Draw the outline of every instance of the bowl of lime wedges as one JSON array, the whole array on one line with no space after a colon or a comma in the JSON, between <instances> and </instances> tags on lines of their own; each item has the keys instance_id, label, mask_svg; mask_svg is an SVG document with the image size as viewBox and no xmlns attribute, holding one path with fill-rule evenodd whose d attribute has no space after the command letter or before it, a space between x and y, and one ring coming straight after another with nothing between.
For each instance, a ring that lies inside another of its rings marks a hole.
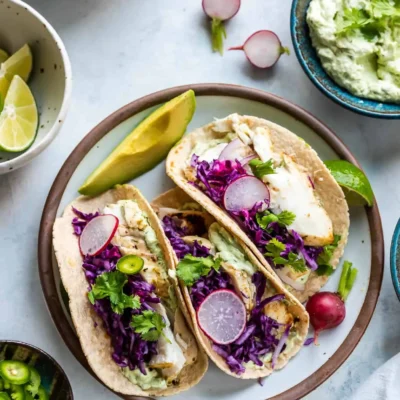
<instances>
[{"instance_id":1,"label":"bowl of lime wedges","mask_svg":"<svg viewBox=\"0 0 400 400\"><path fill-rule=\"evenodd\" d=\"M42 16L29 5L19 0L2 0L0 4L0 174L7 173L24 165L45 149L57 135L64 121L69 103L71 91L71 70L69 58L61 39L46 19Z\"/></svg>"}]
</instances>

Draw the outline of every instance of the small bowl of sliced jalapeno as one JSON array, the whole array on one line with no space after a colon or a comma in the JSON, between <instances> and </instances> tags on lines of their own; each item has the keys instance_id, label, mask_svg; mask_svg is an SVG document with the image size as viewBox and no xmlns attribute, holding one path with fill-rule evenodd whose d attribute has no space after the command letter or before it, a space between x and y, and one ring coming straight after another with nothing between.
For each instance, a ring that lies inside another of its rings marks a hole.
<instances>
[{"instance_id":1,"label":"small bowl of sliced jalapeno","mask_svg":"<svg viewBox=\"0 0 400 400\"><path fill-rule=\"evenodd\" d=\"M0 400L73 400L73 395L71 386L65 373L59 364L49 355L42 350L26 343L5 340L0 342Z\"/></svg>"}]
</instances>

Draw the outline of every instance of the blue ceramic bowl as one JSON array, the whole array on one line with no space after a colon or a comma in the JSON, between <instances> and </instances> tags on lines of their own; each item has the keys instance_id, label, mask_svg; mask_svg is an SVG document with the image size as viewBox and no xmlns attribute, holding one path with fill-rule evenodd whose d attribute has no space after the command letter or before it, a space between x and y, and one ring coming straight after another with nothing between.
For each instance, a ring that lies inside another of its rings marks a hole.
<instances>
[{"instance_id":1,"label":"blue ceramic bowl","mask_svg":"<svg viewBox=\"0 0 400 400\"><path fill-rule=\"evenodd\" d=\"M61 367L51 356L40 349L31 345L21 342L6 340L0 340L0 360L17 360L22 361L36 368L41 377L41 384L49 395L49 400L74 400L72 389L68 379L65 373Z\"/></svg>"},{"instance_id":2,"label":"blue ceramic bowl","mask_svg":"<svg viewBox=\"0 0 400 400\"><path fill-rule=\"evenodd\" d=\"M393 236L391 245L390 260L390 266L392 279L395 291L400 301L400 242L400 219L396 226Z\"/></svg>"},{"instance_id":3,"label":"blue ceramic bowl","mask_svg":"<svg viewBox=\"0 0 400 400\"><path fill-rule=\"evenodd\" d=\"M323 68L317 55L312 45L306 20L306 13L311 0L293 0L290 20L292 41L298 59L302 67L315 86L330 98L345 107L351 110L367 116L379 118L394 119L400 119L400 104L395 104L383 103L358 97L351 94L346 90L335 83L328 75Z\"/></svg>"}]
</instances>

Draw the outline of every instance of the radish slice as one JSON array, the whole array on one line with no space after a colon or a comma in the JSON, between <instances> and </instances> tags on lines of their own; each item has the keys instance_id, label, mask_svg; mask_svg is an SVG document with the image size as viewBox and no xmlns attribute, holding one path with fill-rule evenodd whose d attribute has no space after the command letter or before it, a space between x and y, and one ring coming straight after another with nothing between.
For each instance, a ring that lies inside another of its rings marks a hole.
<instances>
[{"instance_id":1,"label":"radish slice","mask_svg":"<svg viewBox=\"0 0 400 400\"><path fill-rule=\"evenodd\" d=\"M250 161L258 157L257 156L256 154L255 154L253 154L249 156L242 159L241 162L242 166L246 172L250 175L254 175L249 164Z\"/></svg>"},{"instance_id":2,"label":"radish slice","mask_svg":"<svg viewBox=\"0 0 400 400\"><path fill-rule=\"evenodd\" d=\"M242 159L241 162L242 166L248 165L250 161L258 157L257 156L256 154L252 154Z\"/></svg>"},{"instance_id":3,"label":"radish slice","mask_svg":"<svg viewBox=\"0 0 400 400\"><path fill-rule=\"evenodd\" d=\"M279 38L274 32L267 30L261 30L256 32L248 38L242 46L232 47L228 50L241 50L245 52L246 56L250 63L259 68L269 68L276 64L283 53L289 54L289 50L287 47L283 47Z\"/></svg>"},{"instance_id":4,"label":"radish slice","mask_svg":"<svg viewBox=\"0 0 400 400\"><path fill-rule=\"evenodd\" d=\"M270 196L267 186L259 179L253 176L245 176L239 178L234 181L226 188L223 201L225 209L229 211L238 211L242 209L251 209L257 202L264 201L269 202Z\"/></svg>"},{"instance_id":5,"label":"radish slice","mask_svg":"<svg viewBox=\"0 0 400 400\"><path fill-rule=\"evenodd\" d=\"M282 281L290 286L296 290L300 291L304 291L305 289L305 283L302 283L294 280L289 277L285 274L284 268L276 268L275 271L276 273Z\"/></svg>"},{"instance_id":6,"label":"radish slice","mask_svg":"<svg viewBox=\"0 0 400 400\"><path fill-rule=\"evenodd\" d=\"M240 0L202 0L202 6L204 11L206 15L213 19L219 19L220 21L224 21L230 19L235 16L238 12L240 8L241 2Z\"/></svg>"},{"instance_id":7,"label":"radish slice","mask_svg":"<svg viewBox=\"0 0 400 400\"><path fill-rule=\"evenodd\" d=\"M236 15L240 8L241 2L240 0L202 0L202 6L204 11L207 16L211 18L211 26L212 48L214 52L218 51L222 56L223 52L223 41L226 37L226 33L223 21L230 19Z\"/></svg>"},{"instance_id":8,"label":"radish slice","mask_svg":"<svg viewBox=\"0 0 400 400\"><path fill-rule=\"evenodd\" d=\"M239 160L239 161L245 158L248 158L248 155L253 152L252 151L250 147L244 144L239 138L232 140L224 149L221 153L219 157L219 160Z\"/></svg>"},{"instance_id":9,"label":"radish slice","mask_svg":"<svg viewBox=\"0 0 400 400\"><path fill-rule=\"evenodd\" d=\"M239 338L245 329L246 323L246 310L242 301L233 291L222 289L213 292L206 297L200 305L197 314L198 323L203 332L215 343L225 345L233 342Z\"/></svg>"},{"instance_id":10,"label":"radish slice","mask_svg":"<svg viewBox=\"0 0 400 400\"><path fill-rule=\"evenodd\" d=\"M83 230L79 240L80 251L84 255L95 256L103 251L111 241L118 227L119 221L114 215L106 214L94 218L90 221L88 223Z\"/></svg>"}]
</instances>

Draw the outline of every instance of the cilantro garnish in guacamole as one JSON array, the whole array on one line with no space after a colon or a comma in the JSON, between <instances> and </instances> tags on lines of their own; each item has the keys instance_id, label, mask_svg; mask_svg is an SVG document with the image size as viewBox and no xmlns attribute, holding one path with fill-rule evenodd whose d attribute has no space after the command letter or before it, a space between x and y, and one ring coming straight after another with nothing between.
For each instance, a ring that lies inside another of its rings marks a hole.
<instances>
[{"instance_id":1,"label":"cilantro garnish in guacamole","mask_svg":"<svg viewBox=\"0 0 400 400\"><path fill-rule=\"evenodd\" d=\"M400 0L312 0L307 15L307 20L310 30L311 39L325 70L336 82L357 96L383 101L400 103Z\"/></svg>"}]
</instances>

